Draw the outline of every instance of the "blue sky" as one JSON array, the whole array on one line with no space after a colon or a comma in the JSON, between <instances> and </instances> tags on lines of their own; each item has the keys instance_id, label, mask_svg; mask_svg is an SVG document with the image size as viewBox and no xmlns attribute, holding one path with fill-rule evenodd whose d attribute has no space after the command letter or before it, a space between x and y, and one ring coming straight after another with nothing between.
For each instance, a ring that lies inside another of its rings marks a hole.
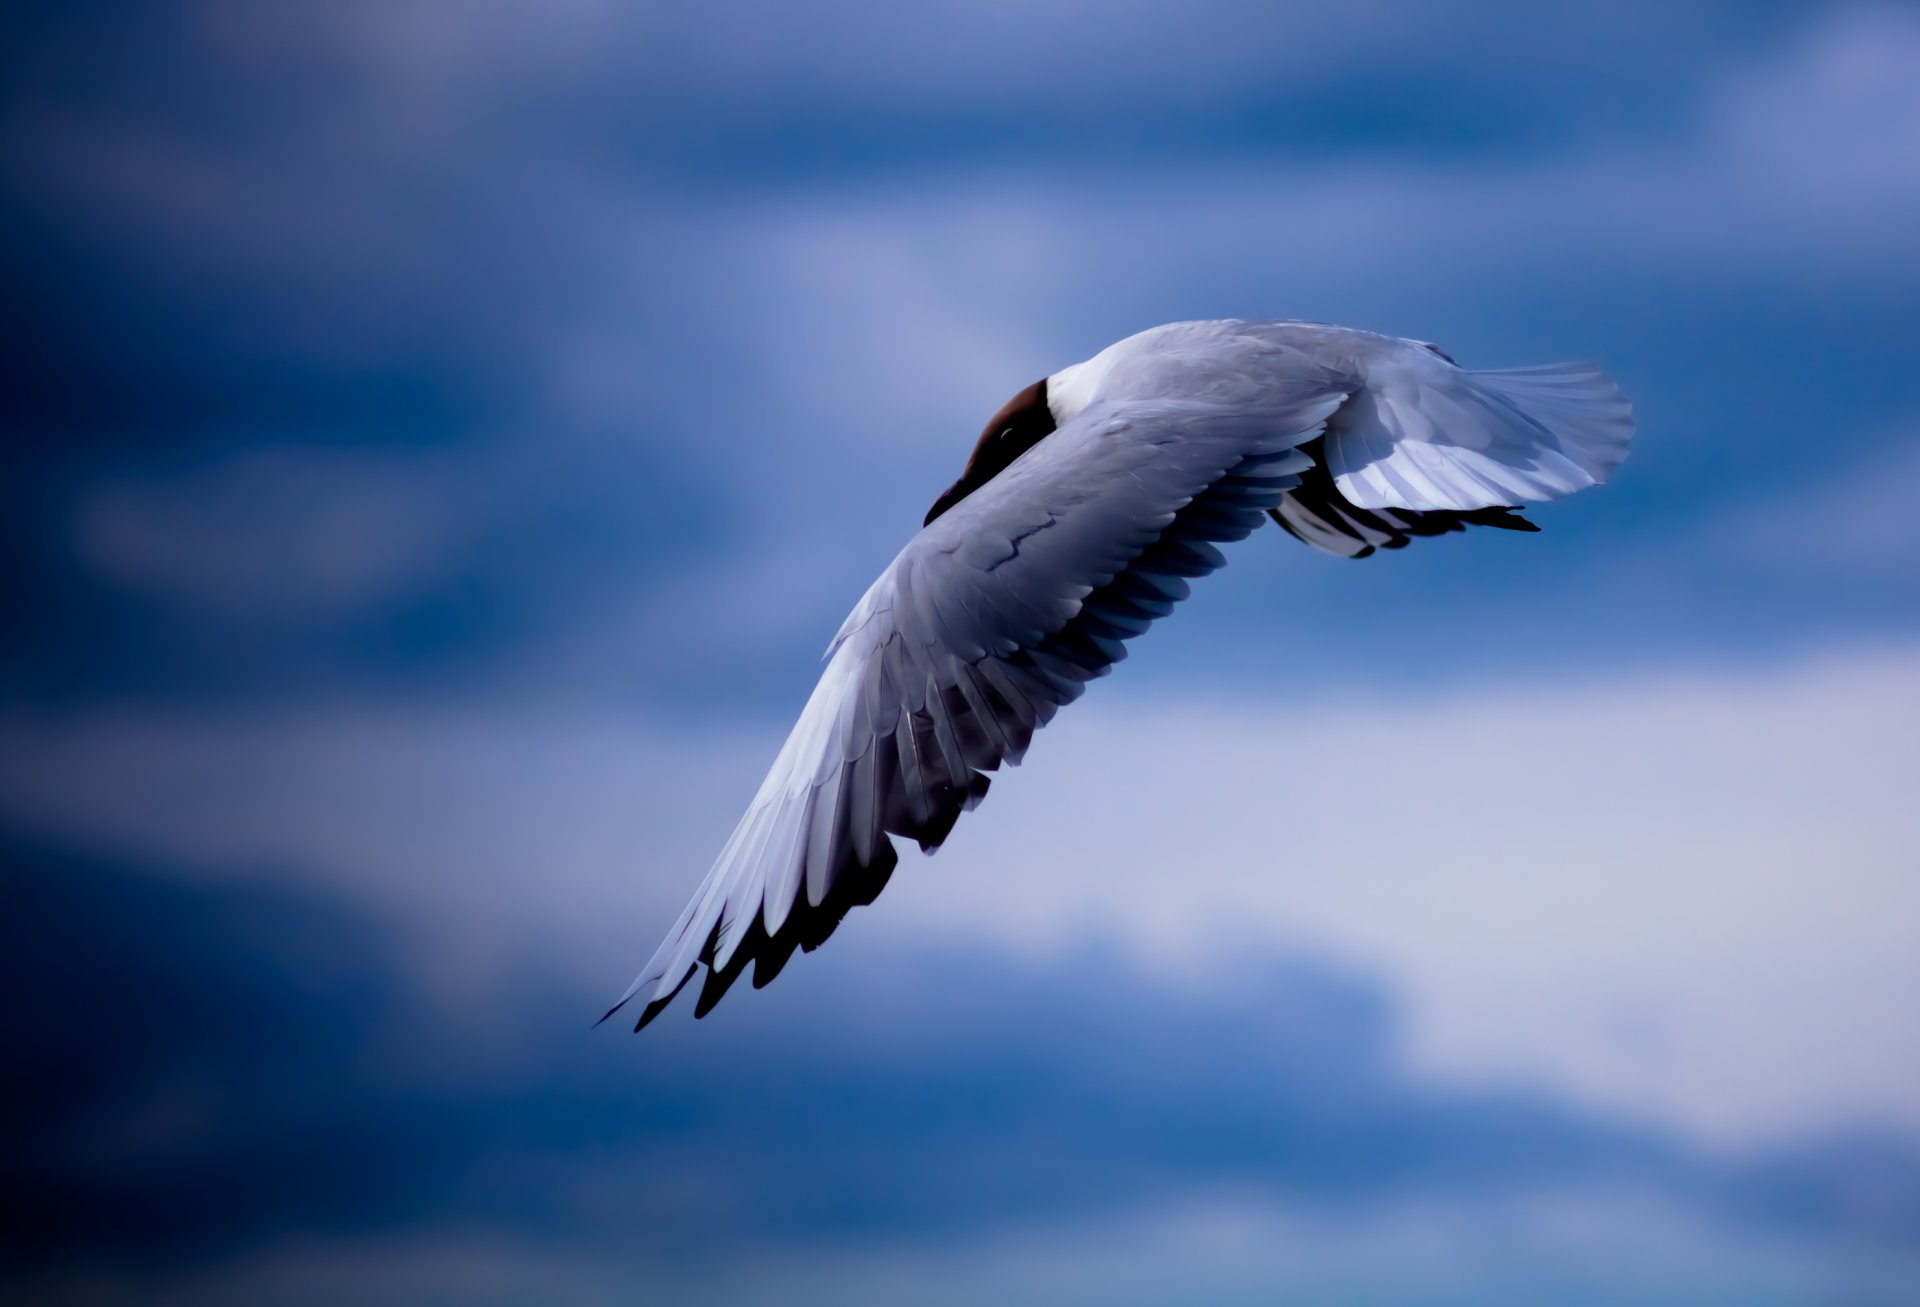
<instances>
[{"instance_id":1,"label":"blue sky","mask_svg":"<svg viewBox=\"0 0 1920 1307\"><path fill-rule=\"evenodd\" d=\"M162 8L90 3L12 19L0 63L8 449L0 525L16 614L0 653L0 806L14 913L10 1171L48 1196L39 1226L10 1237L11 1288L128 1301L518 1300L887 1301L934 1283L960 1301L1339 1301L1908 1302L1920 1280L1920 963L1911 741L1920 722L1920 168L1920 19L1900 5L740 5L725 10L420 2L279 9L210 1ZM757 783L840 618L953 475L983 418L1019 387L1154 322L1220 315L1316 317L1435 340L1471 367L1592 357L1622 381L1642 430L1615 486L1538 512L1539 536L1476 532L1349 564L1262 531L1035 748L952 840L771 988L638 1040L582 1027L649 952Z\"/></svg>"}]
</instances>

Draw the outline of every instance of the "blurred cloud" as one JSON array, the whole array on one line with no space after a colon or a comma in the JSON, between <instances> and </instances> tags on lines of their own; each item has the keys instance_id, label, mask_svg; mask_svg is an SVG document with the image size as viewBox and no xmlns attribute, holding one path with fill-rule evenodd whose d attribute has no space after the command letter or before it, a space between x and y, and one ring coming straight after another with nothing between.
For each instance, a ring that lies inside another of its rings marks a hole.
<instances>
[{"instance_id":1,"label":"blurred cloud","mask_svg":"<svg viewBox=\"0 0 1920 1307\"><path fill-rule=\"evenodd\" d=\"M831 48L785 43L777 12L752 32L588 7L551 17L494 9L458 24L431 5L273 16L215 5L110 97L91 75L50 90L81 48L43 60L9 140L24 312L15 420L24 432L95 430L117 450L110 469L48 443L15 486L17 544L67 595L10 654L14 678L44 694L110 680L137 694L204 695L216 684L271 697L368 680L613 686L647 698L775 701L945 480L978 419L1018 386L1148 322L1212 313L1304 313L1437 337L1470 362L1595 353L1623 377L1649 430L1611 507L1567 505L1526 553L1473 544L1354 575L1265 560L1236 596L1280 584L1314 604L1342 644L1365 646L1372 613L1431 625L1457 676L1504 647L1449 617L1464 604L1555 605L1534 563L1589 571L1596 592L1641 593L1638 559L1612 578L1622 520L1654 548L1691 546L1702 499L1771 501L1808 470L1807 431L1844 430L1844 465L1870 465L1920 409L1899 344L1919 330L1908 229L1920 223L1920 194L1893 168L1920 100L1899 71L1920 48L1920 26L1906 10L1843 6L1812 17L1702 8L1687 18L1716 39L1687 46L1654 9L1573 8L1526 24L1467 22L1441 7L1383 6L1377 27L1274 9L1203 83L1156 79L1150 96L1110 72L1152 49L1215 41L1206 22L1100 31L1063 71L1042 38L1086 26L1077 7L931 18L904 47L858 6L822 20L867 33ZM1710 568L1667 569L1643 616L1554 611L1566 641L1522 658L1576 661L1583 644L1670 641L1705 649L1911 631L1902 595L1805 585L1789 611ZM1355 141L1300 121L1307 152L1248 106L1246 85L1273 86L1271 55L1324 72L1274 89L1292 109L1353 77L1354 44L1445 80L1446 97L1399 79L1408 110ZM700 115L840 141L876 115L865 95L895 106L884 127L919 140L912 168L869 157L843 179L756 137L701 145ZM1130 144L1117 155L967 128L961 93L1010 63L1018 72L990 102L1024 124L1064 97ZM1526 141L1450 154L1408 130L1434 107L1524 92L1529 112L1488 112ZM887 80L944 23L971 31L909 97ZM1191 103L1207 152L1131 131L1129 115ZM633 123L734 177L718 186L635 152ZM913 113L947 118L970 152L946 162ZM1590 96L1592 129L1526 130ZM1214 636L1235 620L1231 600L1183 619ZM1642 73L1624 93L1621 67L1674 59L1672 83ZM781 597L743 649L755 595ZM814 123L772 110L792 99L832 118ZM285 88L261 99L256 80L277 68Z\"/></svg>"},{"instance_id":2,"label":"blurred cloud","mask_svg":"<svg viewBox=\"0 0 1920 1307\"><path fill-rule=\"evenodd\" d=\"M488 1001L485 1024L446 1021L446 1000L421 996L397 961L405 942L353 909L300 889L200 889L11 841L6 854L15 895L2 957L14 982L55 970L64 978L58 1005L17 1007L7 1016L8 1107L42 1123L6 1144L10 1181L36 1194L5 1234L14 1292L91 1285L89 1301L144 1301L123 1279L145 1266L183 1297L250 1284L261 1300L296 1300L355 1265L354 1281L404 1296L408 1261L509 1228L516 1238L493 1249L516 1283L563 1255L585 1279L653 1281L681 1301L733 1301L775 1268L814 1265L799 1287L887 1300L885 1264L904 1256L921 1268L972 1242L978 1284L1032 1273L1035 1231L1065 1230L1068 1250L1140 1231L1148 1270L1158 1242L1231 1252L1222 1282L1263 1274L1352 1282L1306 1252L1319 1229L1374 1232L1463 1287L1564 1282L1581 1266L1597 1270L1609 1223L1643 1220L1648 1201L1673 1206L1682 1233L1612 1286L1747 1282L1743 1250L1769 1241L1805 1276L1821 1277L1795 1248L1844 1237L1862 1268L1906 1267L1920 1222L1920 1156L1882 1140L1865 1190L1843 1149L1708 1160L1665 1136L1512 1090L1427 1086L1400 1067L1391 1004L1361 981L1314 964L1244 967L1236 993L1185 994L1148 981L1110 954L1025 964L978 950L837 948L800 985L782 986L699 1027L677 1021L649 1047L563 1019L585 996L537 971L519 973L510 1001ZM1452 1254L1447 1225L1463 1221L1505 1244ZM111 1039L70 1018L133 1004ZM1474 1198L1431 1219L1422 1212L1464 1185ZM1147 1282L1138 1301L1175 1301L1172 1285Z\"/></svg>"},{"instance_id":3,"label":"blurred cloud","mask_svg":"<svg viewBox=\"0 0 1920 1307\"><path fill-rule=\"evenodd\" d=\"M1610 1112L1633 1113L1704 1140L1782 1139L1867 1118L1920 1131L1920 1062L1905 1030L1920 979L1910 931L1920 894L1906 851L1920 844L1906 758L1920 719L1920 655L1902 649L1744 674L1519 684L1438 698L1317 700L1310 682L1277 688L1275 706L1130 692L1118 681L1072 712L933 860L902 875L856 929L909 938L983 940L1045 959L1090 937L1109 939L1157 973L1216 992L1237 987L1236 951L1325 951L1408 994L1409 1049L1424 1070L1443 1076L1514 1075ZM123 856L151 849L216 884L267 872L346 893L407 925L421 972L494 992L501 968L550 952L578 983L614 991L691 888L774 751L775 736L668 719L612 725L580 715L400 709L222 717L101 714L82 724L15 722L0 753L0 809L26 830Z\"/></svg>"},{"instance_id":4,"label":"blurred cloud","mask_svg":"<svg viewBox=\"0 0 1920 1307\"><path fill-rule=\"evenodd\" d=\"M79 552L99 572L132 588L216 610L319 618L378 603L424 582L446 566L461 543L455 534L461 515L434 476L409 475L393 461L319 451L249 450L162 487L121 485L97 491L78 513Z\"/></svg>"},{"instance_id":5,"label":"blurred cloud","mask_svg":"<svg viewBox=\"0 0 1920 1307\"><path fill-rule=\"evenodd\" d=\"M1780 574L1814 574L1828 585L1843 577L1881 577L1910 581L1920 578L1920 518L1913 506L1920 503L1920 430L1907 429L1883 442L1887 453L1869 463L1855 463L1792 494L1736 507L1708 523L1697 544L1740 565L1765 567Z\"/></svg>"}]
</instances>

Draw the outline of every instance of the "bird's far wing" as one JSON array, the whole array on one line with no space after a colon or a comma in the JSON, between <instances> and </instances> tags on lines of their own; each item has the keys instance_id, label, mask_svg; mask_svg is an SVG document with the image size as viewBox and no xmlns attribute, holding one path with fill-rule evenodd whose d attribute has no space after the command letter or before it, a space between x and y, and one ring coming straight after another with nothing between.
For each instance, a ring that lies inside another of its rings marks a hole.
<instances>
[{"instance_id":1,"label":"bird's far wing","mask_svg":"<svg viewBox=\"0 0 1920 1307\"><path fill-rule=\"evenodd\" d=\"M1634 429L1630 407L1612 380L1589 364L1560 364L1528 369L1469 371L1407 341L1401 349L1375 357L1365 365L1366 382L1328 425L1325 464L1343 500L1362 509L1467 511L1556 499L1607 480L1625 456Z\"/></svg>"},{"instance_id":2,"label":"bird's far wing","mask_svg":"<svg viewBox=\"0 0 1920 1307\"><path fill-rule=\"evenodd\" d=\"M910 837L931 851L987 790L987 773L1021 758L1034 732L1126 653L1122 646L1188 594L1187 580L1224 565L1216 543L1244 538L1297 482L1310 460L1298 447L1318 435L1346 392L1319 388L1288 405L1252 413L1211 406L1091 406L918 533L857 605L831 646L823 675L749 809L664 943L612 1010L646 992L636 1031L650 1021L702 967L707 973L695 1014L704 1014L751 962L756 986L767 984L793 953L822 943L850 908L873 901L897 861L888 834Z\"/></svg>"},{"instance_id":3,"label":"bird's far wing","mask_svg":"<svg viewBox=\"0 0 1920 1307\"><path fill-rule=\"evenodd\" d=\"M1380 549L1400 549L1416 538L1438 536L1479 526L1534 533L1539 528L1512 507L1490 507L1461 511L1392 508L1364 509L1342 496L1326 466L1326 436L1322 436L1301 447L1314 459L1314 465L1301 473L1300 484L1285 494L1270 516L1287 532L1313 548L1345 558L1366 558Z\"/></svg>"}]
</instances>

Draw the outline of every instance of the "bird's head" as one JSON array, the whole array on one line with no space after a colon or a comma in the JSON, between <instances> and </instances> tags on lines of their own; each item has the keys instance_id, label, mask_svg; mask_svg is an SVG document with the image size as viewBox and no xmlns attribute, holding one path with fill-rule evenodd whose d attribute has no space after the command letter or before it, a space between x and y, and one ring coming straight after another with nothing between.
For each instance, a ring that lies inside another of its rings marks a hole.
<instances>
[{"instance_id":1,"label":"bird's head","mask_svg":"<svg viewBox=\"0 0 1920 1307\"><path fill-rule=\"evenodd\" d=\"M1048 399L1048 381L1044 378L1020 390L987 423L961 475L934 503L923 522L929 524L1012 464L1023 453L1057 428Z\"/></svg>"}]
</instances>

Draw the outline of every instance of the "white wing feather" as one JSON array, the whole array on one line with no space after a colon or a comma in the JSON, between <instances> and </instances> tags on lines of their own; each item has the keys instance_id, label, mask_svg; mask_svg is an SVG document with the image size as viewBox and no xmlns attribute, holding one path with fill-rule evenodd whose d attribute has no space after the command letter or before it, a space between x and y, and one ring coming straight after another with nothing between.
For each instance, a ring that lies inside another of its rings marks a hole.
<instances>
[{"instance_id":1,"label":"white wing feather","mask_svg":"<svg viewBox=\"0 0 1920 1307\"><path fill-rule=\"evenodd\" d=\"M1613 382L1592 366L1574 363L1522 370L1470 371L1412 348L1366 368L1366 384L1328 426L1326 463L1342 496L1365 509L1468 510L1556 499L1607 480L1625 456L1633 430L1630 408Z\"/></svg>"}]
</instances>

